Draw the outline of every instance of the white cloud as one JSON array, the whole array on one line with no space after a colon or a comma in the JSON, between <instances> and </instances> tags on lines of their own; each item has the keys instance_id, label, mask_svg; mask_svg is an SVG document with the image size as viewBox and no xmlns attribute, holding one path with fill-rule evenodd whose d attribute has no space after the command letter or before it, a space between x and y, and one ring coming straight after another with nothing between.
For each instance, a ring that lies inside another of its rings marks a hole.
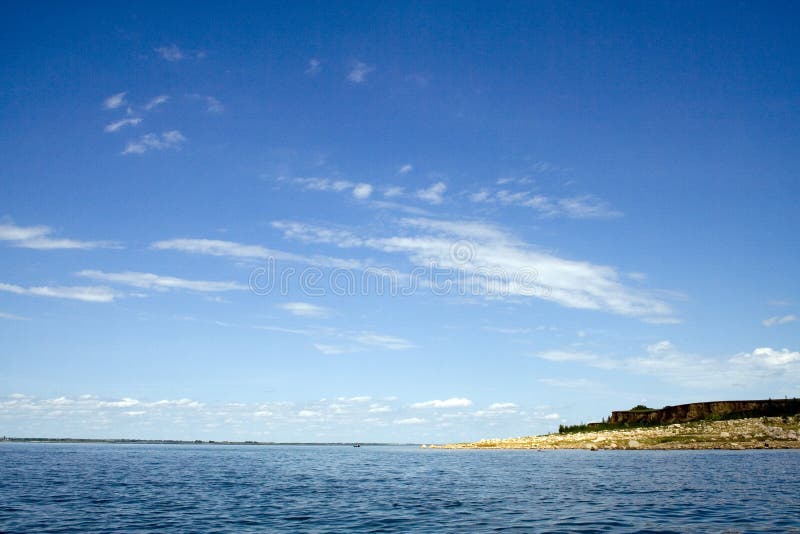
<instances>
[{"instance_id":1,"label":"white cloud","mask_svg":"<svg viewBox=\"0 0 800 534\"><path fill-rule=\"evenodd\" d=\"M347 353L352 351L347 348L327 344L313 343L314 348L323 354L328 355L338 355Z\"/></svg>"},{"instance_id":2,"label":"white cloud","mask_svg":"<svg viewBox=\"0 0 800 534\"><path fill-rule=\"evenodd\" d=\"M125 98L128 92L122 92L114 95L110 96L104 100L103 105L104 109L115 109L120 107L126 104Z\"/></svg>"},{"instance_id":3,"label":"white cloud","mask_svg":"<svg viewBox=\"0 0 800 534\"><path fill-rule=\"evenodd\" d=\"M741 353L730 359L731 363L771 370L780 370L787 369L794 364L800 362L800 352L796 351L791 351L785 348L781 350L773 349L768 347L757 348L750 353Z\"/></svg>"},{"instance_id":4,"label":"white cloud","mask_svg":"<svg viewBox=\"0 0 800 534\"><path fill-rule=\"evenodd\" d=\"M729 388L739 390L744 387L767 381L785 381L793 385L800 370L800 352L790 350L785 348L780 350L767 347L757 348L748 353L741 353L725 358L713 358L684 353L667 341L662 341L646 347L646 355L620 361L619 364L632 373L649 374L680 385L701 389Z\"/></svg>"},{"instance_id":5,"label":"white cloud","mask_svg":"<svg viewBox=\"0 0 800 534\"><path fill-rule=\"evenodd\" d=\"M279 261L302 263L313 265L350 269L360 267L360 263L355 260L341 259L322 256L309 257L267 248L259 245L249 245L230 241L203 239L180 238L160 241L151 244L152 248L159 250L171 250L189 253L237 258L258 259L273 259Z\"/></svg>"},{"instance_id":6,"label":"white cloud","mask_svg":"<svg viewBox=\"0 0 800 534\"><path fill-rule=\"evenodd\" d=\"M366 183L354 183L350 181L338 179L334 180L326 178L310 177L307 178L303 177L295 178L279 177L278 180L295 184L299 186L305 191L331 191L340 193L350 191L355 199L364 200L370 197L374 190L373 185Z\"/></svg>"},{"instance_id":7,"label":"white cloud","mask_svg":"<svg viewBox=\"0 0 800 534\"><path fill-rule=\"evenodd\" d=\"M136 272L129 271L117 273L107 273L95 270L84 270L75 274L78 276L145 289L167 290L176 289L184 289L201 292L216 292L247 289L247 286L232 282L207 281L199 280L189 280L168 276L162 276L150 273Z\"/></svg>"},{"instance_id":8,"label":"white cloud","mask_svg":"<svg viewBox=\"0 0 800 534\"><path fill-rule=\"evenodd\" d=\"M368 74L374 71L374 67L372 67L360 61L356 61L353 65L347 76L347 80L353 83L358 84L365 82Z\"/></svg>"},{"instance_id":9,"label":"white cloud","mask_svg":"<svg viewBox=\"0 0 800 534\"><path fill-rule=\"evenodd\" d=\"M540 194L532 194L528 191L512 191L505 189L492 192L485 188L469 196L470 200L477 203L495 203L505 205L513 205L530 208L537 211L544 217L552 218L563 217L578 219L591 218L615 218L624 215L619 211L614 209L606 202L591 195L586 195L564 198L555 198ZM509 183L499 179L498 183Z\"/></svg>"},{"instance_id":10,"label":"white cloud","mask_svg":"<svg viewBox=\"0 0 800 534\"><path fill-rule=\"evenodd\" d=\"M111 133L119 130L127 126L135 126L139 124L142 120L141 118L126 118L110 123L104 127L104 131Z\"/></svg>"},{"instance_id":11,"label":"white cloud","mask_svg":"<svg viewBox=\"0 0 800 534\"><path fill-rule=\"evenodd\" d=\"M171 45L158 47L154 49L162 59L172 62L176 62L180 61L187 56L183 52L177 45L173 44Z\"/></svg>"},{"instance_id":12,"label":"white cloud","mask_svg":"<svg viewBox=\"0 0 800 534\"><path fill-rule=\"evenodd\" d=\"M778 325L782 325L791 323L797 321L797 317L792 314L784 316L779 316L771 317L762 321L762 324L766 327L770 327Z\"/></svg>"},{"instance_id":13,"label":"white cloud","mask_svg":"<svg viewBox=\"0 0 800 534\"><path fill-rule=\"evenodd\" d=\"M378 413L389 413L393 411L391 407L386 405L382 405L377 403L371 404L368 410L369 413L377 414Z\"/></svg>"},{"instance_id":14,"label":"white cloud","mask_svg":"<svg viewBox=\"0 0 800 534\"><path fill-rule=\"evenodd\" d=\"M384 192L384 196L388 198L394 198L392 197L402 196L404 192L404 187L392 186L387 188Z\"/></svg>"},{"instance_id":15,"label":"white cloud","mask_svg":"<svg viewBox=\"0 0 800 534\"><path fill-rule=\"evenodd\" d=\"M152 133L145 134L137 140L129 142L122 153L126 155L129 154L142 154L151 150L177 149L186 139L180 132L176 130L161 132L160 135Z\"/></svg>"},{"instance_id":16,"label":"white cloud","mask_svg":"<svg viewBox=\"0 0 800 534\"><path fill-rule=\"evenodd\" d=\"M224 107L222 103L216 98L212 96L208 96L205 98L207 107L206 110L210 113L221 113L224 111Z\"/></svg>"},{"instance_id":17,"label":"white cloud","mask_svg":"<svg viewBox=\"0 0 800 534\"><path fill-rule=\"evenodd\" d=\"M494 403L489 406L488 410L515 410L519 407L514 403L507 402L505 403Z\"/></svg>"},{"instance_id":18,"label":"white cloud","mask_svg":"<svg viewBox=\"0 0 800 534\"><path fill-rule=\"evenodd\" d=\"M358 199L367 199L371 194L373 190L372 185L364 183L358 183L353 189L353 196Z\"/></svg>"},{"instance_id":19,"label":"white cloud","mask_svg":"<svg viewBox=\"0 0 800 534\"><path fill-rule=\"evenodd\" d=\"M73 286L69 287L59 286L38 286L25 288L21 286L10 284L0 283L0 291L8 292L20 295L37 296L68 299L79 300L87 302L100 302L104 303L111 302L119 295L109 288L105 287L87 286Z\"/></svg>"},{"instance_id":20,"label":"white cloud","mask_svg":"<svg viewBox=\"0 0 800 534\"><path fill-rule=\"evenodd\" d=\"M306 74L310 76L314 76L318 74L321 70L321 61L316 58L311 58L308 62L308 66L305 71L305 75Z\"/></svg>"},{"instance_id":21,"label":"white cloud","mask_svg":"<svg viewBox=\"0 0 800 534\"><path fill-rule=\"evenodd\" d=\"M416 192L416 196L423 201L433 204L441 204L443 200L443 195L447 188L445 183L440 181L430 186L429 188L421 189Z\"/></svg>"},{"instance_id":22,"label":"white cloud","mask_svg":"<svg viewBox=\"0 0 800 534\"><path fill-rule=\"evenodd\" d=\"M371 396L358 395L360 396L344 397L338 397L337 400L341 402L360 403L368 402L371 400Z\"/></svg>"},{"instance_id":23,"label":"white cloud","mask_svg":"<svg viewBox=\"0 0 800 534\"><path fill-rule=\"evenodd\" d=\"M166 103L169 99L169 95L160 95L153 98L145 105L143 109L147 111L151 110L162 104Z\"/></svg>"},{"instance_id":24,"label":"white cloud","mask_svg":"<svg viewBox=\"0 0 800 534\"><path fill-rule=\"evenodd\" d=\"M356 341L364 345L382 348L388 350L404 350L414 348L414 344L405 339L393 336L374 334L376 333L365 332L355 336L355 341Z\"/></svg>"},{"instance_id":25,"label":"white cloud","mask_svg":"<svg viewBox=\"0 0 800 534\"><path fill-rule=\"evenodd\" d=\"M405 174L409 173L413 171L413 166L410 164L403 164L398 170L398 174Z\"/></svg>"},{"instance_id":26,"label":"white cloud","mask_svg":"<svg viewBox=\"0 0 800 534\"><path fill-rule=\"evenodd\" d=\"M461 273L462 282L470 284L462 294L472 295L534 297L554 302L570 308L602 310L652 321L668 321L674 316L670 306L659 298L642 290L625 286L614 268L581 261L564 259L542 251L513 237L501 228L479 222L435 220L427 218L410 218L399 221L406 231L392 237L361 236L342 230L332 232L328 229L300 223L280 223L287 237L298 238L308 242L318 242L335 244L341 247L366 247L389 253L405 254L412 263L423 268L447 269Z\"/></svg>"},{"instance_id":27,"label":"white cloud","mask_svg":"<svg viewBox=\"0 0 800 534\"><path fill-rule=\"evenodd\" d=\"M457 398L455 397L444 400L432 400L410 404L412 408L462 408L472 406L472 400L465 398Z\"/></svg>"},{"instance_id":28,"label":"white cloud","mask_svg":"<svg viewBox=\"0 0 800 534\"><path fill-rule=\"evenodd\" d=\"M538 382L549 386L561 388L576 389L597 389L597 385L590 381L582 378L574 379L544 378L538 380Z\"/></svg>"},{"instance_id":29,"label":"white cloud","mask_svg":"<svg viewBox=\"0 0 800 534\"><path fill-rule=\"evenodd\" d=\"M31 318L16 315L14 314L4 312L0 312L0 319L11 320L23 321L27 321Z\"/></svg>"},{"instance_id":30,"label":"white cloud","mask_svg":"<svg viewBox=\"0 0 800 534\"><path fill-rule=\"evenodd\" d=\"M315 411L311 410L300 410L297 415L300 417L307 418L313 418L321 416L320 412Z\"/></svg>"},{"instance_id":31,"label":"white cloud","mask_svg":"<svg viewBox=\"0 0 800 534\"><path fill-rule=\"evenodd\" d=\"M615 367L616 365L615 361L609 358L605 358L592 353L567 350L548 350L535 355L539 358L553 362L557 362L561 363L568 362L574 362L583 363L590 366L608 369Z\"/></svg>"},{"instance_id":32,"label":"white cloud","mask_svg":"<svg viewBox=\"0 0 800 534\"><path fill-rule=\"evenodd\" d=\"M290 302L279 305L280 308L296 316L309 317L325 317L330 314L330 310L327 308L308 303L300 302Z\"/></svg>"},{"instance_id":33,"label":"white cloud","mask_svg":"<svg viewBox=\"0 0 800 534\"><path fill-rule=\"evenodd\" d=\"M80 241L71 239L50 237L54 230L47 226L43 226L21 227L9 222L10 223L0 223L0 241L9 241L11 245L16 247L43 250L68 249L78 249L115 248L116 244L106 241Z\"/></svg>"},{"instance_id":34,"label":"white cloud","mask_svg":"<svg viewBox=\"0 0 800 534\"><path fill-rule=\"evenodd\" d=\"M422 424L426 423L426 420L421 418L415 417L411 417L409 418L405 418L394 420L395 424L402 425L407 425Z\"/></svg>"}]
</instances>

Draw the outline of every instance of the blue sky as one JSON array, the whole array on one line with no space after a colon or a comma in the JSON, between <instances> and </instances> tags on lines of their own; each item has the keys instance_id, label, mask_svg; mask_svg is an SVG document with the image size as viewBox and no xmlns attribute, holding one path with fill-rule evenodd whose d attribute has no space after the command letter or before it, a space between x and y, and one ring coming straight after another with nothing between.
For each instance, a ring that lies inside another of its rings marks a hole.
<instances>
[{"instance_id":1,"label":"blue sky","mask_svg":"<svg viewBox=\"0 0 800 534\"><path fill-rule=\"evenodd\" d=\"M0 429L5 435L208 439L442 441L542 433L640 403L657 406L704 400L796 396L800 391L800 243L798 238L800 79L795 4L623 3L603 5L543 3L533 5L318 3L256 7L249 5L34 6L10 8L3 18L0 51Z\"/></svg>"}]
</instances>

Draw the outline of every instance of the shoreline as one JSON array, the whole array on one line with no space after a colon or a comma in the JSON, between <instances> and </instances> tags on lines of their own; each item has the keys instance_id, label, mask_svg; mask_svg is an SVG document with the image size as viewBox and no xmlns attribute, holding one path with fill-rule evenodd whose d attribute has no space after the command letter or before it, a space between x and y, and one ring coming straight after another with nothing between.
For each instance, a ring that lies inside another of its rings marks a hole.
<instances>
[{"instance_id":1,"label":"shoreline","mask_svg":"<svg viewBox=\"0 0 800 534\"><path fill-rule=\"evenodd\" d=\"M657 426L626 428L510 438L485 439L475 442L430 445L426 448L439 449L521 449L546 450L573 449L588 450L701 450L800 449L800 416L787 417L767 417L725 420L721 421L698 421Z\"/></svg>"}]
</instances>

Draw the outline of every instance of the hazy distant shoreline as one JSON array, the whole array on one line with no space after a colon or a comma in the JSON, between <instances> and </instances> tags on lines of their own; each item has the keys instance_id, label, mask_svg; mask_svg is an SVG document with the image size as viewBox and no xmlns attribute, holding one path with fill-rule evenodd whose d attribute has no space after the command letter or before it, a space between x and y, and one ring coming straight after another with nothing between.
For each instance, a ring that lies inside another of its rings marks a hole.
<instances>
[{"instance_id":1,"label":"hazy distant shoreline","mask_svg":"<svg viewBox=\"0 0 800 534\"><path fill-rule=\"evenodd\" d=\"M362 446L419 446L419 443L391 443L369 442L260 442L254 441L176 440L128 439L57 438L4 437L0 440L0 444L5 443L49 443L80 444L125 444L148 445L196 445L277 446L344 446L351 447L355 445Z\"/></svg>"}]
</instances>

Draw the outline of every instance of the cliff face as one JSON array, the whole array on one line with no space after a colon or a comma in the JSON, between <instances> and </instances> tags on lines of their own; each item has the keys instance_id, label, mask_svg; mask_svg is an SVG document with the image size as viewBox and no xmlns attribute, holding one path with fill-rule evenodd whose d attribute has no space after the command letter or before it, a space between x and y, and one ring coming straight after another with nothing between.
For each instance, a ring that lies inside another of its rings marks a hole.
<instances>
[{"instance_id":1,"label":"cliff face","mask_svg":"<svg viewBox=\"0 0 800 534\"><path fill-rule=\"evenodd\" d=\"M705 419L711 419L741 417L769 417L789 415L794 415L800 413L800 399L779 399L773 400L721 401L685 404L674 406L667 406L659 410L645 411L613 411L609 422L615 424L667 424L680 423Z\"/></svg>"}]
</instances>

